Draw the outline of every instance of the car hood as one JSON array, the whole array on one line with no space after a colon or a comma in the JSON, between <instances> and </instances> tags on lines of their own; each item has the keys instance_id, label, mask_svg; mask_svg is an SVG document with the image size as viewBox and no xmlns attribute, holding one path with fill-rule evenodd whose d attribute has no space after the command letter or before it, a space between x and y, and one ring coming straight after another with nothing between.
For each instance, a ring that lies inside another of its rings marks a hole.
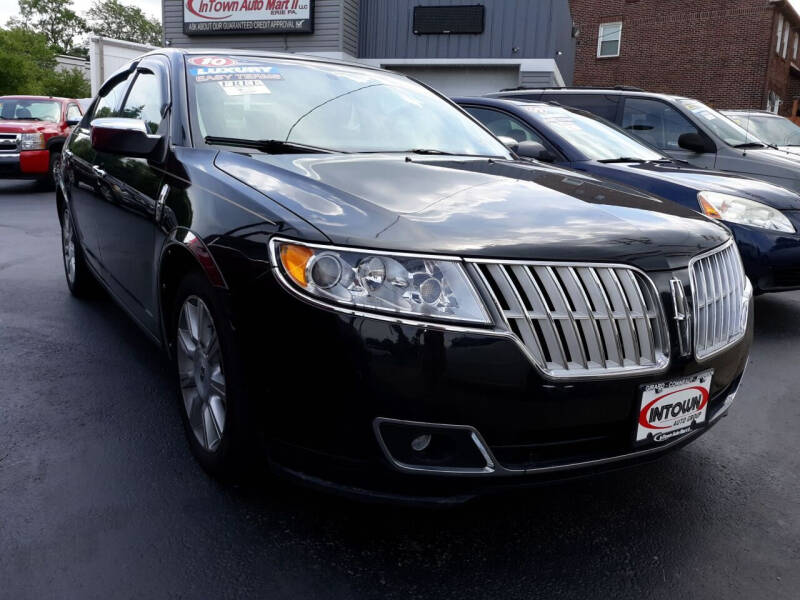
<instances>
[{"instance_id":1,"label":"car hood","mask_svg":"<svg viewBox=\"0 0 800 600\"><path fill-rule=\"evenodd\" d=\"M53 123L41 121L0 120L0 133L31 133L40 132L53 127Z\"/></svg>"},{"instance_id":2,"label":"car hood","mask_svg":"<svg viewBox=\"0 0 800 600\"><path fill-rule=\"evenodd\" d=\"M695 168L677 163L664 163L638 162L609 164L592 161L587 164L591 173L612 179L622 179L627 183L636 187L647 187L647 183L653 180L696 191L711 191L745 197L763 203L780 210L800 210L800 195L780 186L734 173Z\"/></svg>"},{"instance_id":3,"label":"car hood","mask_svg":"<svg viewBox=\"0 0 800 600\"><path fill-rule=\"evenodd\" d=\"M685 267L690 257L720 244L730 238L727 230L696 213L673 203L569 170L535 165L527 162L468 158L407 156L402 154L302 155L246 155L220 151L215 160L216 166L307 220L336 244L380 249L512 259L626 262L651 270Z\"/></svg>"}]
</instances>

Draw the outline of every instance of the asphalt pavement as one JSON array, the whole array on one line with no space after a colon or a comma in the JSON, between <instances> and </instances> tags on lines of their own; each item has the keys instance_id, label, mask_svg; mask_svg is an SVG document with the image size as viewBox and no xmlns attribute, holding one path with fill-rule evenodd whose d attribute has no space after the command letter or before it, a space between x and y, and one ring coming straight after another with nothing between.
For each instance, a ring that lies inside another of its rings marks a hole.
<instances>
[{"instance_id":1,"label":"asphalt pavement","mask_svg":"<svg viewBox=\"0 0 800 600\"><path fill-rule=\"evenodd\" d=\"M766 296L756 301L756 339L747 375L730 415L699 441L655 463L594 478L483 499L447 511L355 503L264 477L244 486L226 486L209 479L193 460L184 439L171 374L162 356L108 297L79 302L67 292L60 255L60 239L53 194L39 192L33 183L0 181L0 599L125 598L495 598L800 599L800 292Z\"/></svg>"}]
</instances>

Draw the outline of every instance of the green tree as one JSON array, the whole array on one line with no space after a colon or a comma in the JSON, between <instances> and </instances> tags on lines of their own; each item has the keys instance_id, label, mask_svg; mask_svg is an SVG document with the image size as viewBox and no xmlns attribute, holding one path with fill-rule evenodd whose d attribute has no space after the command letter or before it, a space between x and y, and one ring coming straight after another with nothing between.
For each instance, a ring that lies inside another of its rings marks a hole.
<instances>
[{"instance_id":1,"label":"green tree","mask_svg":"<svg viewBox=\"0 0 800 600\"><path fill-rule=\"evenodd\" d=\"M79 55L86 56L86 51L80 39L88 30L87 22L72 9L72 0L19 0L20 17L9 19L8 27L25 29L29 31L43 34L54 51L59 54Z\"/></svg>"},{"instance_id":2,"label":"green tree","mask_svg":"<svg viewBox=\"0 0 800 600\"><path fill-rule=\"evenodd\" d=\"M117 0L96 0L86 15L92 32L98 35L116 39L158 46L162 45L162 25L157 19L150 17L137 7L123 5Z\"/></svg>"},{"instance_id":3,"label":"green tree","mask_svg":"<svg viewBox=\"0 0 800 600\"><path fill-rule=\"evenodd\" d=\"M18 27L9 29L0 29L0 54L3 58L0 62L0 95L11 94L30 94L39 95L47 93L47 85L46 80L52 73L56 65L55 54L49 45L47 37L43 34L35 33L27 29Z\"/></svg>"},{"instance_id":4,"label":"green tree","mask_svg":"<svg viewBox=\"0 0 800 600\"><path fill-rule=\"evenodd\" d=\"M50 71L44 79L43 82L47 95L57 96L71 98L85 98L91 96L91 87L82 70L78 68L72 68L59 71Z\"/></svg>"}]
</instances>

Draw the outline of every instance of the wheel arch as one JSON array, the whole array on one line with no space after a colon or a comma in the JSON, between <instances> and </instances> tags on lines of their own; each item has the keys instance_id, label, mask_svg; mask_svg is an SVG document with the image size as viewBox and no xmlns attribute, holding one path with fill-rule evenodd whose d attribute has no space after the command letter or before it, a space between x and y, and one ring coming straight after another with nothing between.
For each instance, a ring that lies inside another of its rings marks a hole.
<instances>
[{"instance_id":1,"label":"wheel arch","mask_svg":"<svg viewBox=\"0 0 800 600\"><path fill-rule=\"evenodd\" d=\"M228 285L211 253L201 238L189 230L181 228L172 232L167 239L161 252L157 274L157 290L162 339L169 357L173 358L172 321L171 308L174 302L180 281L187 274L193 272L202 274L215 289L228 290Z\"/></svg>"}]
</instances>

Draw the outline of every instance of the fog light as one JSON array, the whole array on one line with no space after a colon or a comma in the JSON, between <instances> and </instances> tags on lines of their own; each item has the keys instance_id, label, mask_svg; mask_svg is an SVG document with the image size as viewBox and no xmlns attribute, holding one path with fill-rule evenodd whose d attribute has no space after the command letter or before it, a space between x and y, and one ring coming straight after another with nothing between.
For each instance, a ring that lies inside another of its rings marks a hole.
<instances>
[{"instance_id":1,"label":"fog light","mask_svg":"<svg viewBox=\"0 0 800 600\"><path fill-rule=\"evenodd\" d=\"M412 449L417 452L421 452L425 450L430 445L431 439L431 434L424 434L414 438L411 443Z\"/></svg>"}]
</instances>

